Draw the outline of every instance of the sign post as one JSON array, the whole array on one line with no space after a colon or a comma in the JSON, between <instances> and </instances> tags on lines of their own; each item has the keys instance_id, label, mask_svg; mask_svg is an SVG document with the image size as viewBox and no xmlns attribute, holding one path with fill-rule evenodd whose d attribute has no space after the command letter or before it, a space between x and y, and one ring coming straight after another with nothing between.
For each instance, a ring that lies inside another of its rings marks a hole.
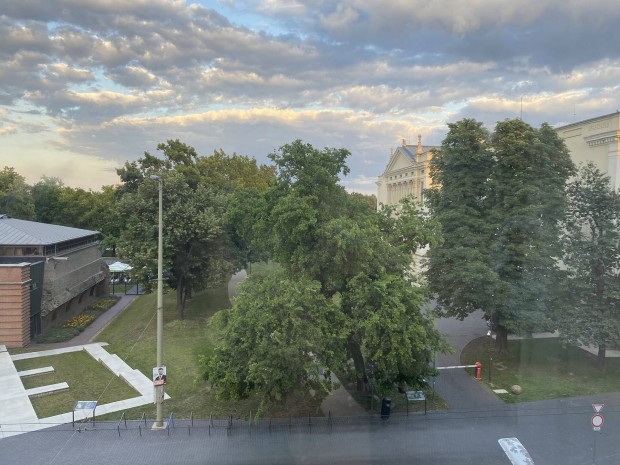
<instances>
[{"instance_id":1,"label":"sign post","mask_svg":"<svg viewBox=\"0 0 620 465\"><path fill-rule=\"evenodd\" d=\"M604 404L592 404L593 410L594 408L595 414L591 418L591 424L594 432L600 431L602 426L604 422L604 417L599 413L603 410ZM596 448L597 436L595 433L592 450L593 454L593 463L596 464Z\"/></svg>"},{"instance_id":2,"label":"sign post","mask_svg":"<svg viewBox=\"0 0 620 465\"><path fill-rule=\"evenodd\" d=\"M604 422L604 418L600 413L604 406L604 404L592 404L593 408L595 412L591 419L591 424L593 428L593 431L600 431L602 426Z\"/></svg>"},{"instance_id":3,"label":"sign post","mask_svg":"<svg viewBox=\"0 0 620 465\"><path fill-rule=\"evenodd\" d=\"M424 401L424 410L425 416L427 413L427 402L426 397L424 391L406 391L405 396L406 394L407 404L407 416L409 412L409 402L414 401Z\"/></svg>"}]
</instances>

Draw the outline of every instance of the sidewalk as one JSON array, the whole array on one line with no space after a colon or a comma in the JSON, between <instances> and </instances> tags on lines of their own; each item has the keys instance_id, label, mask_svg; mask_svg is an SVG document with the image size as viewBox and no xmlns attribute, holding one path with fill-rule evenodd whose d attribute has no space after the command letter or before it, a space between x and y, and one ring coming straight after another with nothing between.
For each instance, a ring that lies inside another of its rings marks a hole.
<instances>
[{"instance_id":1,"label":"sidewalk","mask_svg":"<svg viewBox=\"0 0 620 465\"><path fill-rule=\"evenodd\" d=\"M334 383L340 384L339 388L331 392L323 401L321 405L321 411L326 416L330 415L339 417L356 416L365 416L369 415L367 411L358 404L340 382L334 373L331 373L331 378Z\"/></svg>"}]
</instances>

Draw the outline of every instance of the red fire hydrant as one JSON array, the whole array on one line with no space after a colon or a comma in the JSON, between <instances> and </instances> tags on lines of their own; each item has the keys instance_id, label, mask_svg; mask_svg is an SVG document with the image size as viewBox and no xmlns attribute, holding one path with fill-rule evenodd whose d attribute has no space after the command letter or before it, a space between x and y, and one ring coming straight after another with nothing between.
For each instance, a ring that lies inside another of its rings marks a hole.
<instances>
[{"instance_id":1,"label":"red fire hydrant","mask_svg":"<svg viewBox=\"0 0 620 465\"><path fill-rule=\"evenodd\" d=\"M475 379L480 380L481 378L481 370L482 366L481 362L477 361L476 363L475 361Z\"/></svg>"}]
</instances>

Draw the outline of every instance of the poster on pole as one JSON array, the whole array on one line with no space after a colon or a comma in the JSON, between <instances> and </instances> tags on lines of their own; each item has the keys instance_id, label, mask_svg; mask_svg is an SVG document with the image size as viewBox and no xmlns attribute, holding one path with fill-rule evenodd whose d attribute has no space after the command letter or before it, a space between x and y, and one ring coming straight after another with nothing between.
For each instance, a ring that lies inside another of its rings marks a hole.
<instances>
[{"instance_id":1,"label":"poster on pole","mask_svg":"<svg viewBox=\"0 0 620 465\"><path fill-rule=\"evenodd\" d=\"M165 365L160 367L154 367L153 370L153 385L156 386L161 386L167 384L167 378L166 369Z\"/></svg>"}]
</instances>

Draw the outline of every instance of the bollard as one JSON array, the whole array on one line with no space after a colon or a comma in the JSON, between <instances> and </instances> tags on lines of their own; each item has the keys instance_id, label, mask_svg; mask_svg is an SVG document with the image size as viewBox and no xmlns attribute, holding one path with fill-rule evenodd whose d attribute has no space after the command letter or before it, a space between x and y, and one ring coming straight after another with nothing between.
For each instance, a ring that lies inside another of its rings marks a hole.
<instances>
[{"instance_id":1,"label":"bollard","mask_svg":"<svg viewBox=\"0 0 620 465\"><path fill-rule=\"evenodd\" d=\"M481 369L482 365L481 362L477 361L476 363L475 361L475 379L480 380L481 380Z\"/></svg>"}]
</instances>

